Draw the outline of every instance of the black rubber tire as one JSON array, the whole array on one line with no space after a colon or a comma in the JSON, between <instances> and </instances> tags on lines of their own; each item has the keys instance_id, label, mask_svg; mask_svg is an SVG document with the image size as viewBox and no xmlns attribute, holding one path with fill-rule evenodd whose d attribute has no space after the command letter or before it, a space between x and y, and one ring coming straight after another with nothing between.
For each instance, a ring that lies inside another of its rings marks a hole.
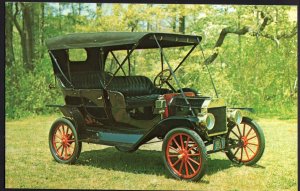
<instances>
[{"instance_id":1,"label":"black rubber tire","mask_svg":"<svg viewBox=\"0 0 300 191\"><path fill-rule=\"evenodd\" d=\"M197 181L201 179L204 175L207 167L207 153L205 145L203 141L199 135L194 131L186 128L175 128L168 132L164 138L164 140L162 146L162 155L164 164L168 171L171 176L175 178L180 180L193 181ZM200 151L201 156L201 163L199 172L193 177L191 178L185 178L178 175L176 173L170 166L167 160L166 152L169 139L174 135L178 133L182 133L187 134L192 138L194 142L196 142L198 147Z\"/></svg>"},{"instance_id":2,"label":"black rubber tire","mask_svg":"<svg viewBox=\"0 0 300 191\"><path fill-rule=\"evenodd\" d=\"M82 146L82 142L79 142L78 139L77 131L74 125L70 119L64 118L59 118L53 123L50 129L49 136L49 145L50 151L53 157L57 162L65 164L74 164L79 157L81 152ZM52 143L53 139L52 139L56 129L58 126L62 125L62 124L69 127L73 133L75 142L74 151L72 155L69 159L65 160L58 157L57 153L54 148Z\"/></svg>"},{"instance_id":3,"label":"black rubber tire","mask_svg":"<svg viewBox=\"0 0 300 191\"><path fill-rule=\"evenodd\" d=\"M228 158L233 162L237 164L241 164L249 166L256 164L260 159L262 156L264 152L265 146L265 139L264 134L261 127L253 120L252 119L247 117L243 117L241 124L246 124L250 126L256 133L258 140L259 143L258 150L255 156L250 160L246 162L241 161L236 158L229 148L225 153ZM228 128L228 132L226 136L226 147L228 147L229 146L228 139L230 133L232 129L236 126L235 124L231 124Z\"/></svg>"}]
</instances>

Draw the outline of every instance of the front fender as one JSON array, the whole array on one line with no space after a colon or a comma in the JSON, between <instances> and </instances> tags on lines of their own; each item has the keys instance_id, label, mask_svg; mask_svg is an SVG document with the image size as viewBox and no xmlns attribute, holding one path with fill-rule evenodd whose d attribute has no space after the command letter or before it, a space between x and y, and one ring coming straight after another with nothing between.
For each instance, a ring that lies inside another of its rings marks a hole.
<instances>
[{"instance_id":1,"label":"front fender","mask_svg":"<svg viewBox=\"0 0 300 191\"><path fill-rule=\"evenodd\" d=\"M198 119L197 117L191 117L193 116L187 117L176 116L172 116L162 120L153 127L152 131L155 135L160 137L164 137L166 133L175 128L180 127L185 127L191 129L195 131L199 134L201 134L201 132L199 126L197 125Z\"/></svg>"},{"instance_id":2,"label":"front fender","mask_svg":"<svg viewBox=\"0 0 300 191\"><path fill-rule=\"evenodd\" d=\"M157 124L153 126L150 131L141 138L141 140L136 143L132 148L137 149L139 146L156 137L161 138L162 138L171 130L178 127L185 127L195 131L201 136L205 136L205 134L201 129L198 125L197 127L198 118L196 117L191 117L193 116L187 117L172 116L158 122Z\"/></svg>"}]
</instances>

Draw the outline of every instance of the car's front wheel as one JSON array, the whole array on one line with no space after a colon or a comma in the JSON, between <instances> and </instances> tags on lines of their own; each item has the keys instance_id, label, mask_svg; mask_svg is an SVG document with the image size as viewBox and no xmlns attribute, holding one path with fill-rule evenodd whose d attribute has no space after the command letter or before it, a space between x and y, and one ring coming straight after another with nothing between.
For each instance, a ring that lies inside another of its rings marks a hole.
<instances>
[{"instance_id":1,"label":"car's front wheel","mask_svg":"<svg viewBox=\"0 0 300 191\"><path fill-rule=\"evenodd\" d=\"M163 160L165 165L169 172L174 178L178 179L182 179L190 181L195 181L200 179L205 173L207 165L207 154L205 145L200 136L194 131L189 129L183 128L175 128L167 133L164 140L162 147L163 155Z\"/></svg>"},{"instance_id":2,"label":"car's front wheel","mask_svg":"<svg viewBox=\"0 0 300 191\"><path fill-rule=\"evenodd\" d=\"M263 132L260 126L256 122L249 118L243 117L241 124L238 125L234 124L229 125L228 132L226 136L226 145L227 149L226 154L227 156L232 162L240 164L251 165L255 164L262 156L265 148L265 140Z\"/></svg>"}]
</instances>

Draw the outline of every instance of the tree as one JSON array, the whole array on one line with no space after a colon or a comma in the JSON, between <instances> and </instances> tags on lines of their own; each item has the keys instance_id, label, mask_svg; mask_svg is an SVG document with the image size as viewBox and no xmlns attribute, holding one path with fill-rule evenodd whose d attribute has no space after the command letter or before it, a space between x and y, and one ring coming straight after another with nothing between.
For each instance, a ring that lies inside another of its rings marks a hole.
<instances>
[{"instance_id":1,"label":"tree","mask_svg":"<svg viewBox=\"0 0 300 191\"><path fill-rule=\"evenodd\" d=\"M15 61L15 59L13 47L13 23L11 22L5 22L5 40L6 54L5 58L6 64L6 66L12 66ZM8 17L13 14L13 3L6 3L5 6L6 9L5 14L6 14L5 17L6 19L10 18Z\"/></svg>"},{"instance_id":2,"label":"tree","mask_svg":"<svg viewBox=\"0 0 300 191\"><path fill-rule=\"evenodd\" d=\"M254 29L249 26L242 26L244 27L239 26L237 27L233 26L229 26L222 29L220 34L213 48L216 49L221 47L225 39L228 34L236 34L240 36L248 33L252 36L258 37L259 36L270 39L277 43L278 44L280 39L285 38L290 38L296 35L297 33L297 26L294 26L294 27L290 32L286 33L286 32L278 34L278 31L276 36L276 34L263 33L266 27L266 26L270 25L273 21L273 17L271 15L267 14L263 11L259 11L260 15L260 18L262 21L257 30ZM211 64L216 59L220 52L216 51L206 59L204 63L207 64Z\"/></svg>"},{"instance_id":3,"label":"tree","mask_svg":"<svg viewBox=\"0 0 300 191\"><path fill-rule=\"evenodd\" d=\"M8 16L11 18L17 29L20 36L21 42L22 51L22 55L24 66L27 70L33 70L34 66L33 62L35 57L34 50L34 14L35 10L33 9L33 5L29 3L15 3L15 11L13 15L11 15L8 11ZM22 26L19 22L17 18L17 17L21 15L22 15L21 22L22 20ZM20 14L20 10L19 5L21 8L21 12Z\"/></svg>"}]
</instances>

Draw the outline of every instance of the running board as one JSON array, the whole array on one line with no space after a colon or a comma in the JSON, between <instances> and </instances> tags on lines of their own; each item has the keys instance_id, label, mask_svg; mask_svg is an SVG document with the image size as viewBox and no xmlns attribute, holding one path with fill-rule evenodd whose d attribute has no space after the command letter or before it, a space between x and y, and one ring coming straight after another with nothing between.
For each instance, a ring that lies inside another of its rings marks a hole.
<instances>
[{"instance_id":1,"label":"running board","mask_svg":"<svg viewBox=\"0 0 300 191\"><path fill-rule=\"evenodd\" d=\"M145 135L141 133L139 134L121 133L112 131L103 130L99 130L97 131L93 130L91 131L87 130L83 132L82 133L79 139L79 140L83 142L101 144L108 145L112 146L121 145L125 146L130 147L137 143L137 142Z\"/></svg>"}]
</instances>

